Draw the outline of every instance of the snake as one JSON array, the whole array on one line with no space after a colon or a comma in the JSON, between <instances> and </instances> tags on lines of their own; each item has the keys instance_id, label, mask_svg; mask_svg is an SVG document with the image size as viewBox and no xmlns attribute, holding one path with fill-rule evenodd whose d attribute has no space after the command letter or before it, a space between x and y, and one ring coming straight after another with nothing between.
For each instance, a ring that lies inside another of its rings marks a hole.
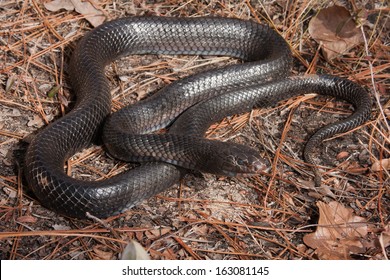
<instances>
[{"instance_id":1,"label":"snake","mask_svg":"<svg viewBox=\"0 0 390 280\"><path fill-rule=\"evenodd\" d=\"M88 32L78 43L71 57L68 69L69 77L76 100L72 109L37 133L29 145L25 157L25 176L27 183L41 204L61 215L82 219L91 217L105 218L122 213L172 186L192 169L224 176L255 175L265 171L269 167L258 150L241 144L205 138L205 133L210 125L227 116L248 112L255 108L274 106L283 100L302 94L313 93L335 97L351 103L355 109L349 117L320 128L308 141L304 150L304 160L315 167L314 150L322 140L357 127L368 120L371 110L371 100L367 90L348 79L325 74L291 75L293 59L289 46L282 36L268 25L249 20L219 17L187 17L131 16L106 22ZM241 62L211 69L174 81L154 94L112 114L110 84L105 74L105 66L124 55L166 55L228 56L235 58ZM76 153L92 145L101 138L106 149L114 158L139 163L136 167L111 177L98 180L83 180L73 177L66 172L66 161Z\"/></svg>"}]
</instances>

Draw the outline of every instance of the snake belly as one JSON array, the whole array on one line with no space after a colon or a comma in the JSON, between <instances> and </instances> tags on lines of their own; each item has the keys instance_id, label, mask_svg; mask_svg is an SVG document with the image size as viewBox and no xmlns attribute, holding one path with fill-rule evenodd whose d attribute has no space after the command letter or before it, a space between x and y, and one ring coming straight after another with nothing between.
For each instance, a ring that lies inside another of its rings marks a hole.
<instances>
[{"instance_id":1,"label":"snake belly","mask_svg":"<svg viewBox=\"0 0 390 280\"><path fill-rule=\"evenodd\" d=\"M365 122L371 111L371 102L368 93L359 86L347 80L331 76L318 76L290 77L292 58L288 45L283 38L267 26L250 21L226 18L178 18L156 17L129 17L108 22L94 29L82 38L73 54L69 67L70 80L77 99L74 107L68 114L54 122L38 133L29 146L25 157L27 182L43 205L63 215L79 218L87 218L87 213L102 218L121 213L148 198L170 187L182 177L186 170L173 164L183 161L186 168L199 168L206 173L213 164L205 155L214 156L207 146L202 137L209 124L228 115L249 111L255 107L275 105L279 101L295 95L310 92L334 96L354 104L355 111L350 117L320 129L309 141L304 152L305 160L314 164L311 153L318 142L337 133L347 131ZM115 59L132 54L153 54L222 55L238 58L247 62L206 71L174 82L149 98L121 110L107 119L111 111L111 98L108 81L104 72L104 67ZM119 158L125 157L125 150L136 153L147 152L146 160L162 160L167 162L148 162L128 171L110 178L98 181L85 181L70 177L63 171L66 160L77 152L91 145L92 141L101 133L104 122L104 142L110 152ZM173 124L167 136L170 140L169 145L163 140L162 144L173 159L167 160L142 140L142 135L147 134L148 143L156 144L155 137L148 133ZM182 148L174 149L169 147L180 145L186 136L198 138L192 146L204 152L200 155L196 151L189 157ZM198 162L197 167L186 163L192 160Z\"/></svg>"}]
</instances>

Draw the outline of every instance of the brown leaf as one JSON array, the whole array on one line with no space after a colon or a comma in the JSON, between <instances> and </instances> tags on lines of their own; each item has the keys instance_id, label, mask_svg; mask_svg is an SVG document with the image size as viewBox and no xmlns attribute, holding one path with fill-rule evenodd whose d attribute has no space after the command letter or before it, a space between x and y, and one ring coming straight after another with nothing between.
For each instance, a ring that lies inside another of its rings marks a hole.
<instances>
[{"instance_id":1,"label":"brown leaf","mask_svg":"<svg viewBox=\"0 0 390 280\"><path fill-rule=\"evenodd\" d=\"M171 231L172 230L168 227L164 227L166 228L159 228L150 230L145 232L145 235L150 239L154 239L158 238L167 233Z\"/></svg>"},{"instance_id":2,"label":"brown leaf","mask_svg":"<svg viewBox=\"0 0 390 280\"><path fill-rule=\"evenodd\" d=\"M177 259L176 253L170 248L169 248L165 250L160 254L166 259L169 260L173 260Z\"/></svg>"},{"instance_id":3,"label":"brown leaf","mask_svg":"<svg viewBox=\"0 0 390 280\"><path fill-rule=\"evenodd\" d=\"M21 216L16 219L18 221L16 222L27 223L35 223L37 222L37 218L29 215L25 216Z\"/></svg>"},{"instance_id":4,"label":"brown leaf","mask_svg":"<svg viewBox=\"0 0 390 280\"><path fill-rule=\"evenodd\" d=\"M150 257L147 252L142 246L142 245L135 241L136 240L131 240L126 246L123 251L120 258L122 260L148 260L151 258Z\"/></svg>"},{"instance_id":5,"label":"brown leaf","mask_svg":"<svg viewBox=\"0 0 390 280\"><path fill-rule=\"evenodd\" d=\"M374 162L372 166L371 165L371 170L377 172L377 171L390 170L390 159L386 158L388 159L383 159L379 161Z\"/></svg>"},{"instance_id":6,"label":"brown leaf","mask_svg":"<svg viewBox=\"0 0 390 280\"><path fill-rule=\"evenodd\" d=\"M350 259L350 253L364 253L366 249L361 240L367 235L368 229L365 218L353 215L353 210L349 208L346 208L341 204L335 201L333 201L328 204L321 202L316 203L320 212L317 230L313 233L306 235L303 239L305 244L316 250L320 259Z\"/></svg>"},{"instance_id":7,"label":"brown leaf","mask_svg":"<svg viewBox=\"0 0 390 280\"><path fill-rule=\"evenodd\" d=\"M298 178L297 183L299 186L299 187L310 190L313 190L313 192L310 192L310 195L317 198L321 198L324 196L322 195L328 196L332 198L335 198L335 196L330 187L326 185L322 185L321 187L316 187L313 181L308 181L299 179Z\"/></svg>"},{"instance_id":8,"label":"brown leaf","mask_svg":"<svg viewBox=\"0 0 390 280\"><path fill-rule=\"evenodd\" d=\"M53 12L60 11L58 10L64 9L68 11L70 11L74 10L74 5L73 5L71 0L54 0L54 1L43 3L46 9Z\"/></svg>"},{"instance_id":9,"label":"brown leaf","mask_svg":"<svg viewBox=\"0 0 390 280\"><path fill-rule=\"evenodd\" d=\"M6 95L11 89L15 83L17 79L16 75L12 75L7 79L6 84L5 91Z\"/></svg>"},{"instance_id":10,"label":"brown leaf","mask_svg":"<svg viewBox=\"0 0 390 280\"><path fill-rule=\"evenodd\" d=\"M327 60L331 60L338 56L343 54L355 46L363 41L363 36L359 28L357 28L355 23L348 10L341 6L336 5L325 9L323 9L314 17L313 17L309 23L309 32L313 39L317 41L321 46L324 55Z\"/></svg>"},{"instance_id":11,"label":"brown leaf","mask_svg":"<svg viewBox=\"0 0 390 280\"><path fill-rule=\"evenodd\" d=\"M37 127L38 127L38 128L43 126L44 124L44 123L41 118L37 115L34 115L32 120L31 118L27 124L27 126L32 127L32 126Z\"/></svg>"},{"instance_id":12,"label":"brown leaf","mask_svg":"<svg viewBox=\"0 0 390 280\"><path fill-rule=\"evenodd\" d=\"M144 232L142 231L136 231L135 234L135 236L138 241L142 241L142 240L144 236Z\"/></svg>"},{"instance_id":13,"label":"brown leaf","mask_svg":"<svg viewBox=\"0 0 390 280\"><path fill-rule=\"evenodd\" d=\"M345 158L349 156L349 153L345 151L343 151L339 153L336 157L337 161L338 160Z\"/></svg>"},{"instance_id":14,"label":"brown leaf","mask_svg":"<svg viewBox=\"0 0 390 280\"><path fill-rule=\"evenodd\" d=\"M388 224L385 228L385 229L381 234L379 238L379 241L384 250L386 247L390 246L390 224Z\"/></svg>"},{"instance_id":15,"label":"brown leaf","mask_svg":"<svg viewBox=\"0 0 390 280\"><path fill-rule=\"evenodd\" d=\"M74 9L74 7L71 0L55 0L47 3L43 3L43 4L47 10L48 10L51 12L56 12L63 9L69 11L73 11Z\"/></svg>"},{"instance_id":16,"label":"brown leaf","mask_svg":"<svg viewBox=\"0 0 390 280\"><path fill-rule=\"evenodd\" d=\"M112 252L108 252L101 249L99 248L105 248L104 246L98 245L93 247L93 251L94 251L98 259L107 260L111 260L113 258L113 254Z\"/></svg>"},{"instance_id":17,"label":"brown leaf","mask_svg":"<svg viewBox=\"0 0 390 280\"><path fill-rule=\"evenodd\" d=\"M45 8L51 11L57 11L63 9L70 11L73 10L85 16L86 19L95 27L103 23L105 19L103 12L95 8L91 3L87 1L75 0L55 0L44 4Z\"/></svg>"},{"instance_id":18,"label":"brown leaf","mask_svg":"<svg viewBox=\"0 0 390 280\"><path fill-rule=\"evenodd\" d=\"M4 187L3 190L8 196L10 198L16 198L18 194L17 195L17 191L14 191L16 190L10 188Z\"/></svg>"},{"instance_id":19,"label":"brown leaf","mask_svg":"<svg viewBox=\"0 0 390 280\"><path fill-rule=\"evenodd\" d=\"M71 230L72 228L70 226L58 224L56 224L52 225L52 226L54 230L62 231L67 230Z\"/></svg>"},{"instance_id":20,"label":"brown leaf","mask_svg":"<svg viewBox=\"0 0 390 280\"><path fill-rule=\"evenodd\" d=\"M77 12L85 16L86 19L95 27L103 23L105 19L103 12L95 8L90 2L86 1L84 2L80 0L71 0L73 4L75 7L76 12Z\"/></svg>"}]
</instances>

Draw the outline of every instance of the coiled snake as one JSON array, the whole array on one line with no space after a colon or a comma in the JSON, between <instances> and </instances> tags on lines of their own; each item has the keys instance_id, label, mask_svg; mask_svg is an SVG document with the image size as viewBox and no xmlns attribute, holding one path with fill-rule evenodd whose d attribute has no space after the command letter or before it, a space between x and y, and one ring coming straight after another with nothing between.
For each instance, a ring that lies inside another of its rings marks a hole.
<instances>
[{"instance_id":1,"label":"coiled snake","mask_svg":"<svg viewBox=\"0 0 390 280\"><path fill-rule=\"evenodd\" d=\"M224 18L177 18L155 17L129 17L108 22L89 32L79 43L72 57L69 68L70 79L77 98L74 108L65 116L52 123L35 136L28 148L25 160L27 181L42 204L64 215L85 219L87 212L98 217L105 217L117 214L166 189L178 181L187 169L197 169L201 171L232 176L238 173L256 173L265 168L265 164L256 150L241 145L203 139L205 131L210 124L228 115L250 111L254 107L275 105L279 101L293 96L312 92L342 98L355 106L355 112L348 118L322 128L311 137L305 148L304 155L307 162L313 164L312 150L320 141L337 133L344 132L356 127L365 122L370 115L371 103L368 93L359 86L345 79L323 75L312 75L300 77L290 77L292 58L289 48L284 39L267 26L250 21ZM123 109L106 119L111 110L111 99L108 81L104 73L104 66L117 58L131 54L165 54L224 55L238 58L248 62L199 73L170 84L151 97ZM104 121L103 142L112 155L124 160L147 162L129 171L101 181L82 181L66 175L64 171L64 163L72 155L91 144L100 132ZM149 132L171 125L168 133L154 135Z\"/></svg>"}]
</instances>

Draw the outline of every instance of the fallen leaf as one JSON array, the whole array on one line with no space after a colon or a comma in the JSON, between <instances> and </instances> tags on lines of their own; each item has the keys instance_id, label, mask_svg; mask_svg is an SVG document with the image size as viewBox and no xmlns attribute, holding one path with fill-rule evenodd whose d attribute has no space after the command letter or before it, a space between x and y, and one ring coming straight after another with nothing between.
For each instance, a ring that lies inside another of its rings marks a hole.
<instances>
[{"instance_id":1,"label":"fallen leaf","mask_svg":"<svg viewBox=\"0 0 390 280\"><path fill-rule=\"evenodd\" d=\"M76 12L77 12L85 16L86 19L95 27L101 24L105 21L105 17L102 11L99 10L94 7L90 2L86 1L85 2L78 0L71 0L73 4L75 7Z\"/></svg>"},{"instance_id":2,"label":"fallen leaf","mask_svg":"<svg viewBox=\"0 0 390 280\"><path fill-rule=\"evenodd\" d=\"M203 224L205 225L199 225L194 227L191 232L193 232L201 236L207 236L209 227L207 224Z\"/></svg>"},{"instance_id":3,"label":"fallen leaf","mask_svg":"<svg viewBox=\"0 0 390 280\"><path fill-rule=\"evenodd\" d=\"M27 126L32 127L32 126L36 127L40 127L44 124L42 120L38 115L34 115L33 119L30 119L28 123L27 122Z\"/></svg>"},{"instance_id":4,"label":"fallen leaf","mask_svg":"<svg viewBox=\"0 0 390 280\"><path fill-rule=\"evenodd\" d=\"M74 6L71 0L55 0L50 2L44 3L45 8L50 11L54 12L64 9L68 11L70 11L74 10Z\"/></svg>"},{"instance_id":5,"label":"fallen leaf","mask_svg":"<svg viewBox=\"0 0 390 280\"><path fill-rule=\"evenodd\" d=\"M343 151L339 153L336 157L336 159L340 160L341 159L345 158L349 156L349 153L345 151Z\"/></svg>"},{"instance_id":6,"label":"fallen leaf","mask_svg":"<svg viewBox=\"0 0 390 280\"><path fill-rule=\"evenodd\" d=\"M306 245L302 244L298 244L297 247L298 252L302 253L303 254L307 251L308 247Z\"/></svg>"},{"instance_id":7,"label":"fallen leaf","mask_svg":"<svg viewBox=\"0 0 390 280\"><path fill-rule=\"evenodd\" d=\"M4 112L3 110L2 115L2 116L17 117L22 116L22 114L19 109L13 108L11 109L13 110L7 110Z\"/></svg>"},{"instance_id":8,"label":"fallen leaf","mask_svg":"<svg viewBox=\"0 0 390 280\"><path fill-rule=\"evenodd\" d=\"M7 155L8 151L8 149L2 148L0 148L0 154L3 158L4 157Z\"/></svg>"},{"instance_id":9,"label":"fallen leaf","mask_svg":"<svg viewBox=\"0 0 390 280\"><path fill-rule=\"evenodd\" d=\"M388 159L383 159L379 161L374 162L372 166L371 165L371 170L375 172L380 171L386 170L390 170L390 159L386 158Z\"/></svg>"},{"instance_id":10,"label":"fallen leaf","mask_svg":"<svg viewBox=\"0 0 390 280\"><path fill-rule=\"evenodd\" d=\"M166 259L169 260L173 260L177 259L176 253L171 249L173 248L169 248L165 250L160 254Z\"/></svg>"},{"instance_id":11,"label":"fallen leaf","mask_svg":"<svg viewBox=\"0 0 390 280\"><path fill-rule=\"evenodd\" d=\"M16 222L27 223L35 223L37 222L37 218L29 215L25 216L21 216L16 219L18 221Z\"/></svg>"},{"instance_id":12,"label":"fallen leaf","mask_svg":"<svg viewBox=\"0 0 390 280\"><path fill-rule=\"evenodd\" d=\"M99 249L103 247L104 246L98 245L93 247L93 251L95 252L98 259L107 260L111 260L113 257L113 253L111 252L105 251L101 249Z\"/></svg>"},{"instance_id":13,"label":"fallen leaf","mask_svg":"<svg viewBox=\"0 0 390 280\"><path fill-rule=\"evenodd\" d=\"M363 36L360 30L356 25L354 20L347 9L341 6L334 5L334 6L320 10L318 14L310 20L308 30L313 39L320 44L324 55L327 60L331 60L340 55L345 53L355 46L363 41Z\"/></svg>"},{"instance_id":14,"label":"fallen leaf","mask_svg":"<svg viewBox=\"0 0 390 280\"><path fill-rule=\"evenodd\" d=\"M7 79L6 84L5 91L6 95L11 89L15 83L17 79L16 75L12 75Z\"/></svg>"},{"instance_id":15,"label":"fallen leaf","mask_svg":"<svg viewBox=\"0 0 390 280\"><path fill-rule=\"evenodd\" d=\"M59 100L61 104L65 106L65 107L69 107L68 106L70 102L63 94L59 94L58 97Z\"/></svg>"},{"instance_id":16,"label":"fallen leaf","mask_svg":"<svg viewBox=\"0 0 390 280\"><path fill-rule=\"evenodd\" d=\"M149 239L155 239L161 237L161 236L166 234L170 232L171 230L171 228L169 227L165 227L163 228L159 228L146 231L145 234Z\"/></svg>"},{"instance_id":17,"label":"fallen leaf","mask_svg":"<svg viewBox=\"0 0 390 280\"><path fill-rule=\"evenodd\" d=\"M317 255L321 259L351 259L350 254L353 253L363 253L367 250L363 244L362 239L368 234L368 228L365 218L353 215L353 210L345 207L341 204L335 201L333 201L328 204L321 202L316 203L320 211L317 230L313 233L305 235L303 239L306 245L316 250Z\"/></svg>"},{"instance_id":18,"label":"fallen leaf","mask_svg":"<svg viewBox=\"0 0 390 280\"><path fill-rule=\"evenodd\" d=\"M330 187L326 185L322 185L321 187L316 187L313 181L309 181L305 180L297 179L297 185L300 187L308 190L312 190L314 192L310 192L310 195L317 198L322 198L324 195L333 198L335 198L335 196Z\"/></svg>"},{"instance_id":19,"label":"fallen leaf","mask_svg":"<svg viewBox=\"0 0 390 280\"><path fill-rule=\"evenodd\" d=\"M148 260L151 258L150 257L144 248L137 242L133 240L131 240L126 246L123 251L120 258L122 260Z\"/></svg>"},{"instance_id":20,"label":"fallen leaf","mask_svg":"<svg viewBox=\"0 0 390 280\"><path fill-rule=\"evenodd\" d=\"M384 231L381 234L379 238L379 241L384 250L386 247L390 246L390 224L386 226Z\"/></svg>"},{"instance_id":21,"label":"fallen leaf","mask_svg":"<svg viewBox=\"0 0 390 280\"><path fill-rule=\"evenodd\" d=\"M54 228L52 229L60 231L61 230L71 230L72 228L68 226L65 225L55 224L51 226Z\"/></svg>"},{"instance_id":22,"label":"fallen leaf","mask_svg":"<svg viewBox=\"0 0 390 280\"><path fill-rule=\"evenodd\" d=\"M95 27L103 23L105 19L105 17L102 11L94 7L89 1L73 0L56 0L43 4L47 10L55 12L64 9L69 11L74 10L82 15Z\"/></svg>"},{"instance_id":23,"label":"fallen leaf","mask_svg":"<svg viewBox=\"0 0 390 280\"><path fill-rule=\"evenodd\" d=\"M136 239L140 241L142 240L144 236L144 232L142 231L136 231L135 234Z\"/></svg>"},{"instance_id":24,"label":"fallen leaf","mask_svg":"<svg viewBox=\"0 0 390 280\"><path fill-rule=\"evenodd\" d=\"M16 198L17 196L17 191L14 191L16 190L10 188L4 187L3 190L8 196L10 198Z\"/></svg>"}]
</instances>

